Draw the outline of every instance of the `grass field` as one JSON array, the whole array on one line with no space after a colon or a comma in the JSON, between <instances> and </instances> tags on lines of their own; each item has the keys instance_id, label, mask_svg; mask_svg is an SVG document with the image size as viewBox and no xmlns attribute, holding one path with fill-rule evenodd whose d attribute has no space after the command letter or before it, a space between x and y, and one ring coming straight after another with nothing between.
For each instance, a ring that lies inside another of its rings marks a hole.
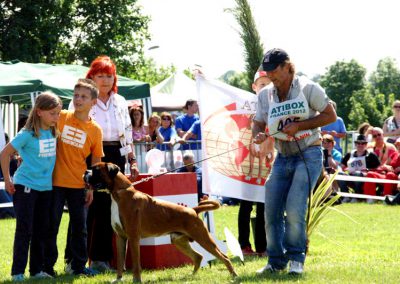
<instances>
[{"instance_id":1,"label":"grass field","mask_svg":"<svg viewBox=\"0 0 400 284\"><path fill-rule=\"evenodd\" d=\"M256 276L255 271L265 265L267 258L250 257L245 259L245 265L241 264L236 258L232 258L233 264L239 276L233 280L230 276L224 265L217 261L212 265L202 268L197 275L191 275L192 266L161 270L144 270L141 277L145 283L268 283L276 282L287 283L398 283L400 262L399 253L399 244L400 228L398 221L400 207L394 206L385 206L381 204L370 205L363 203L357 204L346 204L335 207L352 217L354 221L336 212L330 212L310 239L310 252L307 257L304 275L297 277L285 274L268 274L261 276ZM27 281L23 283L109 283L115 279L115 274L105 274L90 278L67 276L63 274L63 250L65 246L66 224L69 216L64 215L59 236L59 242L60 254L56 269L60 276L53 280L47 281ZM12 248L15 225L15 220L0 220L0 283L9 283L12 258ZM222 207L215 212L216 231L219 239L224 240L223 229L226 226L237 236L237 220L238 206ZM132 281L131 272L124 274L124 284Z\"/></svg>"}]
</instances>

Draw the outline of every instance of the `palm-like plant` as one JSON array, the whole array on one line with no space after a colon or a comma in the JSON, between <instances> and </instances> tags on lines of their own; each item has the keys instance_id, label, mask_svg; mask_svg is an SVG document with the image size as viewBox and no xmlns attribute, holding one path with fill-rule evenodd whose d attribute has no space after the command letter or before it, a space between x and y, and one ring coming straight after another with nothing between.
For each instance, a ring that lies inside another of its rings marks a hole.
<instances>
[{"instance_id":1,"label":"palm-like plant","mask_svg":"<svg viewBox=\"0 0 400 284\"><path fill-rule=\"evenodd\" d=\"M313 232L323 219L329 212L333 210L344 215L352 220L352 218L340 210L332 206L340 199L340 195L332 195L332 184L335 179L337 172L335 174L331 175L329 179L324 178L317 188L311 193L309 201L309 206L307 218L307 231L306 229L307 237L307 243L306 254L308 251L310 238Z\"/></svg>"},{"instance_id":2,"label":"palm-like plant","mask_svg":"<svg viewBox=\"0 0 400 284\"><path fill-rule=\"evenodd\" d=\"M247 0L235 0L237 6L232 9L225 9L230 12L231 12L240 26L239 33L244 49L245 64L247 81L247 90L251 90L251 83L253 82L254 74L258 69L261 63L263 56L264 52L264 48L259 35L252 13L251 8Z\"/></svg>"}]
</instances>

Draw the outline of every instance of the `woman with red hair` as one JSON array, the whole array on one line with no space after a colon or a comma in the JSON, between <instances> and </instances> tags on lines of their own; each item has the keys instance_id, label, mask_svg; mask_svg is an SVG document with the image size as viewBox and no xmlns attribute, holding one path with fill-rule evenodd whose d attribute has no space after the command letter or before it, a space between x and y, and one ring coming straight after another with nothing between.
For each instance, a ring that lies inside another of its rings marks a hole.
<instances>
[{"instance_id":1,"label":"woman with red hair","mask_svg":"<svg viewBox=\"0 0 400 284\"><path fill-rule=\"evenodd\" d=\"M104 155L102 162L110 162L119 166L122 173L125 173L125 169L126 161L128 161L131 174L130 179L133 181L137 177L139 172L137 166L132 137L132 126L127 102L124 97L118 94L117 82L118 80L115 63L107 56L98 56L91 64L88 72L86 78L91 79L95 82L99 91L97 102L91 109L90 115L101 127L103 131L103 149ZM111 196L103 192L94 192L93 198L93 202L89 207L87 219L88 238L88 255L91 262L91 268L101 272L110 269L109 263L113 256L112 243L112 239L113 231L111 225Z\"/></svg>"}]
</instances>

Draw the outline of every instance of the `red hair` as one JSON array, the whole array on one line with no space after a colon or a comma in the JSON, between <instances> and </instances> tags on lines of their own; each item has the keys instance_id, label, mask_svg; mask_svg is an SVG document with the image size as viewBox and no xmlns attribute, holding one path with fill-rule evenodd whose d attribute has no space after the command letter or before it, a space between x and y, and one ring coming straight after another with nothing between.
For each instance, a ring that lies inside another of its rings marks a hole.
<instances>
[{"instance_id":1,"label":"red hair","mask_svg":"<svg viewBox=\"0 0 400 284\"><path fill-rule=\"evenodd\" d=\"M86 76L87 79L93 79L93 78L96 74L101 73L110 74L114 76L114 82L111 91L115 93L117 93L118 88L117 87L117 79L116 66L114 62L107 56L99 56L94 60L93 60L90 66L90 68Z\"/></svg>"}]
</instances>

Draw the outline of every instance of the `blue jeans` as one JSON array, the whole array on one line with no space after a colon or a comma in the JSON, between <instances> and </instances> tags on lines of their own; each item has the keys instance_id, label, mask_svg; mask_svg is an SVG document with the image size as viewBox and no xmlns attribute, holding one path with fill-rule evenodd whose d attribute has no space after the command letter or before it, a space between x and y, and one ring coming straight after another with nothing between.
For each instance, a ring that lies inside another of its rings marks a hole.
<instances>
[{"instance_id":1,"label":"blue jeans","mask_svg":"<svg viewBox=\"0 0 400 284\"><path fill-rule=\"evenodd\" d=\"M83 270L88 259L86 242L87 243L86 213L85 204L85 193L84 189L67 188L59 187L53 187L53 197L51 211L50 221L49 240L45 256L44 271L50 274L54 271L54 266L58 258L57 237L61 220L62 218L65 201L67 201L71 227L71 234L68 240L70 242L71 268L75 271L79 271Z\"/></svg>"},{"instance_id":2,"label":"blue jeans","mask_svg":"<svg viewBox=\"0 0 400 284\"><path fill-rule=\"evenodd\" d=\"M322 169L322 151L320 146L312 146L303 150L302 154L306 162L305 164L300 154L289 156L285 156L279 153L274 163L269 177L265 185L266 190L265 201L265 217L267 240L267 251L269 258L269 264L277 269L283 269L286 267L288 260L292 260L304 263L305 259L306 239L306 223L307 201L309 194L309 190L314 188ZM311 185L309 185L308 172L310 177ZM283 216L286 210L286 217Z\"/></svg>"}]
</instances>

